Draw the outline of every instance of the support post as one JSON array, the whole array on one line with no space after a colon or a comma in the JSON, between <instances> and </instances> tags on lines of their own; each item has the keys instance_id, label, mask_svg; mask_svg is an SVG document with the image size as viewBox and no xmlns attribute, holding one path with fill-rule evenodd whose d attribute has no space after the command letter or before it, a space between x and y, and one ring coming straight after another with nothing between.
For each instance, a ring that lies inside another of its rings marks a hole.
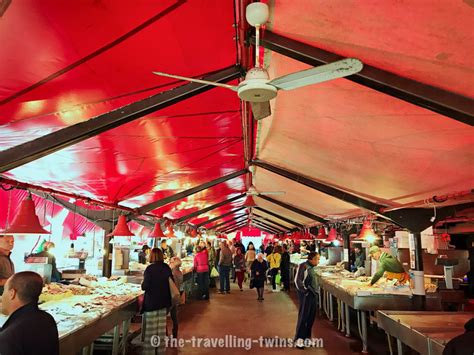
<instances>
[{"instance_id":1,"label":"support post","mask_svg":"<svg viewBox=\"0 0 474 355\"><path fill-rule=\"evenodd\" d=\"M421 232L416 232L409 238L413 238L414 260L413 278L414 278L413 300L414 304L416 310L425 310L426 306L426 299L424 283L424 273L423 260L422 256L423 254L421 238Z\"/></svg>"},{"instance_id":2,"label":"support post","mask_svg":"<svg viewBox=\"0 0 474 355\"><path fill-rule=\"evenodd\" d=\"M102 275L105 277L110 277L112 272L112 260L113 246L110 242L111 238L107 235L112 231L105 231L104 239L104 243L103 248L104 252L102 270Z\"/></svg>"},{"instance_id":3,"label":"support post","mask_svg":"<svg viewBox=\"0 0 474 355\"><path fill-rule=\"evenodd\" d=\"M350 237L349 232L343 232L343 260L345 264L345 269L349 271L350 271Z\"/></svg>"}]
</instances>

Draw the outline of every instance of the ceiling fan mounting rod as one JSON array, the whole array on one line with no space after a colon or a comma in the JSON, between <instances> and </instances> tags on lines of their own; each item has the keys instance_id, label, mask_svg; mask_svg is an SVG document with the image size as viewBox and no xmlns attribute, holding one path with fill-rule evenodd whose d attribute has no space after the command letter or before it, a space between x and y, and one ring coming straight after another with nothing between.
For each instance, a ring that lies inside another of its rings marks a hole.
<instances>
[{"instance_id":1,"label":"ceiling fan mounting rod","mask_svg":"<svg viewBox=\"0 0 474 355\"><path fill-rule=\"evenodd\" d=\"M259 51L260 43L260 25L256 25L255 27L256 31L255 51L255 55L256 57L255 62L255 66L256 68L260 68L260 49Z\"/></svg>"}]
</instances>

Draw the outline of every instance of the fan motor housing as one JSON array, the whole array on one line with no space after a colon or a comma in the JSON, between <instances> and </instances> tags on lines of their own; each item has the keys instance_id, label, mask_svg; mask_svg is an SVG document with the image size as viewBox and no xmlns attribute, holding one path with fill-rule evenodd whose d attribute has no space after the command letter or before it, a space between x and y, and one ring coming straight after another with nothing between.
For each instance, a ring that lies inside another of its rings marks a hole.
<instances>
[{"instance_id":1,"label":"fan motor housing","mask_svg":"<svg viewBox=\"0 0 474 355\"><path fill-rule=\"evenodd\" d=\"M271 85L267 84L268 80L251 79L243 81L238 89L238 95L242 100L252 102L265 102L270 100L276 97L277 93L277 88Z\"/></svg>"}]
</instances>

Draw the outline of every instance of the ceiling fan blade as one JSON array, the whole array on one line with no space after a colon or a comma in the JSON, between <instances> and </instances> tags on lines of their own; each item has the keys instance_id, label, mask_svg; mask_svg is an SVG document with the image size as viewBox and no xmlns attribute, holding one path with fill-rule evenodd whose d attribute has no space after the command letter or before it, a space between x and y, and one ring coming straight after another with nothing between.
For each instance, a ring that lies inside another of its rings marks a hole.
<instances>
[{"instance_id":1,"label":"ceiling fan blade","mask_svg":"<svg viewBox=\"0 0 474 355\"><path fill-rule=\"evenodd\" d=\"M280 77L273 80L267 83L283 90L290 90L334 79L343 77L354 74L362 70L363 66L362 62L357 59L351 58L348 58L328 64L297 72Z\"/></svg>"},{"instance_id":2,"label":"ceiling fan blade","mask_svg":"<svg viewBox=\"0 0 474 355\"><path fill-rule=\"evenodd\" d=\"M271 115L271 112L269 100L265 102L251 102L252 110L254 119L256 120L260 120Z\"/></svg>"},{"instance_id":3,"label":"ceiling fan blade","mask_svg":"<svg viewBox=\"0 0 474 355\"><path fill-rule=\"evenodd\" d=\"M225 88L230 89L237 92L237 86L222 83L218 83L204 80L186 77L175 75L159 72L155 72L154 70L153 74L157 75L181 80L193 82L221 87Z\"/></svg>"},{"instance_id":4,"label":"ceiling fan blade","mask_svg":"<svg viewBox=\"0 0 474 355\"><path fill-rule=\"evenodd\" d=\"M287 192L281 191L274 191L272 192L260 192L259 195L282 195L286 193Z\"/></svg>"}]
</instances>

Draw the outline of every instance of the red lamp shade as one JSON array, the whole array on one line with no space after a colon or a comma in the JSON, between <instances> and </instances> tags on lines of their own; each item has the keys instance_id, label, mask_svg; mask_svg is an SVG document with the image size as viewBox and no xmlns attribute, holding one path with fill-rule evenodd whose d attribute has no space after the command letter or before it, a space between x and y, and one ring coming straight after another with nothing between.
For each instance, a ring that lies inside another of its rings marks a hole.
<instances>
[{"instance_id":1,"label":"red lamp shade","mask_svg":"<svg viewBox=\"0 0 474 355\"><path fill-rule=\"evenodd\" d=\"M119 215L118 221L112 233L108 234L108 236L121 237L130 237L135 235L130 231L130 230L127 224L126 218L127 217L123 215Z\"/></svg>"},{"instance_id":2,"label":"red lamp shade","mask_svg":"<svg viewBox=\"0 0 474 355\"><path fill-rule=\"evenodd\" d=\"M244 207L253 207L257 206L257 205L254 200L252 196L251 195L247 195L245 200L243 204Z\"/></svg>"},{"instance_id":3,"label":"red lamp shade","mask_svg":"<svg viewBox=\"0 0 474 355\"><path fill-rule=\"evenodd\" d=\"M43 229L35 212L35 206L34 202L30 196L29 196L21 202L20 209L18 213L15 217L12 223L2 234L21 235L29 235L48 234L52 234L44 229Z\"/></svg>"},{"instance_id":4,"label":"red lamp shade","mask_svg":"<svg viewBox=\"0 0 474 355\"><path fill-rule=\"evenodd\" d=\"M378 237L372 228L371 223L369 220L366 220L363 224L363 226L359 235L359 239L361 239L365 240L370 243L373 243Z\"/></svg>"},{"instance_id":5,"label":"red lamp shade","mask_svg":"<svg viewBox=\"0 0 474 355\"><path fill-rule=\"evenodd\" d=\"M324 227L320 227L318 233L318 234L316 238L318 240L325 240L327 237L326 232Z\"/></svg>"},{"instance_id":6,"label":"red lamp shade","mask_svg":"<svg viewBox=\"0 0 474 355\"><path fill-rule=\"evenodd\" d=\"M330 243L334 242L337 238L337 232L335 228L333 227L332 227L329 232L329 234L326 240L325 241L326 243Z\"/></svg>"},{"instance_id":7,"label":"red lamp shade","mask_svg":"<svg viewBox=\"0 0 474 355\"><path fill-rule=\"evenodd\" d=\"M161 225L159 221L158 223L156 223L152 231L148 237L151 238L165 238L166 236L163 232L161 228Z\"/></svg>"}]
</instances>

